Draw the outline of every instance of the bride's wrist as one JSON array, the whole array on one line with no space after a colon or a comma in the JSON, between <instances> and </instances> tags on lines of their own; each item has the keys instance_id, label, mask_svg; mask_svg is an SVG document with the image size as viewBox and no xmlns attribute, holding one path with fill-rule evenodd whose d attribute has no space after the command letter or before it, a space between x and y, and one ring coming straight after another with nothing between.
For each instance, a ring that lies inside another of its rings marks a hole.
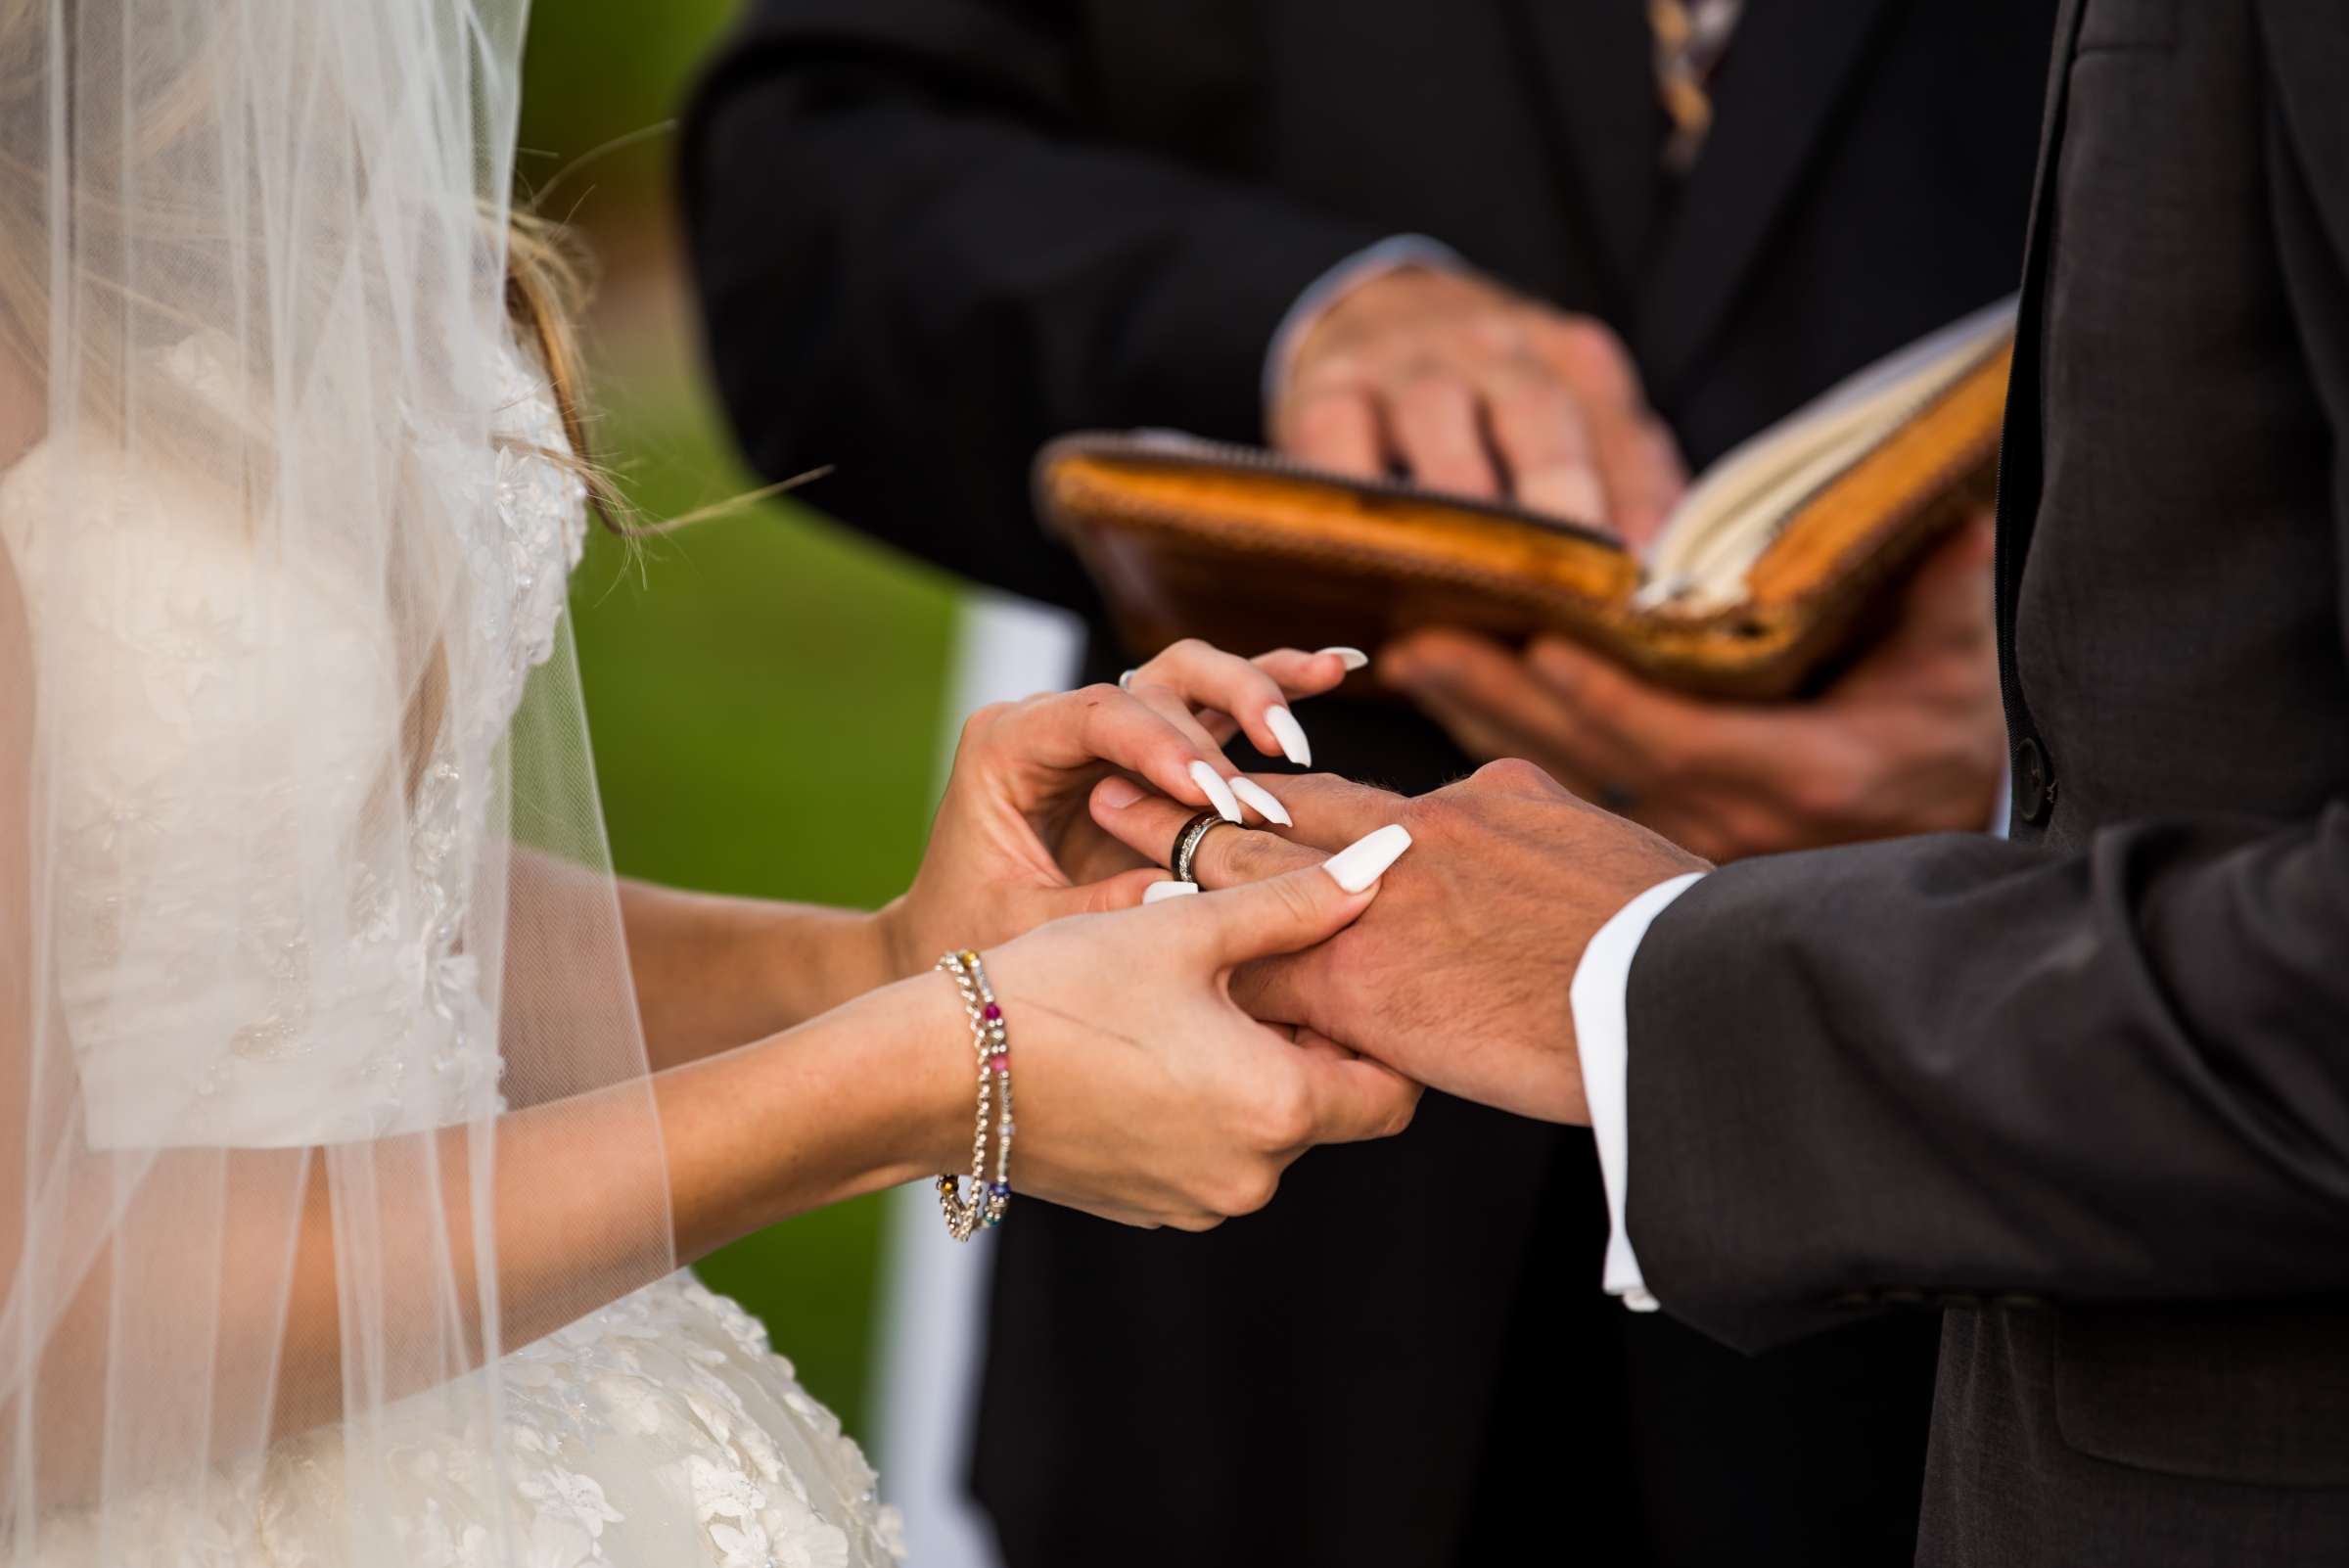
<instances>
[{"instance_id":1,"label":"bride's wrist","mask_svg":"<svg viewBox=\"0 0 2349 1568\"><path fill-rule=\"evenodd\" d=\"M969 1043L969 1025L959 994L947 976L927 969L875 992L868 1000L878 1015L879 1059L874 1065L901 1089L893 1097L899 1111L886 1143L893 1153L892 1182L929 1177L969 1164L976 1075Z\"/></svg>"},{"instance_id":2,"label":"bride's wrist","mask_svg":"<svg viewBox=\"0 0 2349 1568\"><path fill-rule=\"evenodd\" d=\"M904 945L886 909L874 912L777 906L757 930L748 957L759 984L768 993L773 1027L786 1028L857 1000L905 976L898 950Z\"/></svg>"},{"instance_id":3,"label":"bride's wrist","mask_svg":"<svg viewBox=\"0 0 2349 1568\"><path fill-rule=\"evenodd\" d=\"M918 942L908 904L909 895L899 895L871 915L867 937L875 986L894 984L920 974L936 961L938 953L918 951Z\"/></svg>"},{"instance_id":4,"label":"bride's wrist","mask_svg":"<svg viewBox=\"0 0 2349 1568\"><path fill-rule=\"evenodd\" d=\"M934 1176L967 1161L973 1087L966 1020L953 986L943 976L926 975L873 989L787 1031L656 1074L653 1083L664 1121L675 1245L688 1261L756 1230L820 1207Z\"/></svg>"}]
</instances>

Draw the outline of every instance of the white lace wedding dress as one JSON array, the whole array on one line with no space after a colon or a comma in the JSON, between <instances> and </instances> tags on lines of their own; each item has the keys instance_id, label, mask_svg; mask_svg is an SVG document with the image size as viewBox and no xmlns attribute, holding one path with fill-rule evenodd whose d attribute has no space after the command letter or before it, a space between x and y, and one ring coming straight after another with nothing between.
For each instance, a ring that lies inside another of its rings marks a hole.
<instances>
[{"instance_id":1,"label":"white lace wedding dress","mask_svg":"<svg viewBox=\"0 0 2349 1568\"><path fill-rule=\"evenodd\" d=\"M55 959L94 1143L298 1148L464 1121L498 1091L497 1025L458 938L480 858L493 751L533 666L547 659L586 527L579 481L539 451L561 448L564 434L542 380L510 354L495 506L460 513L487 520L463 545L477 661L504 681L471 724L451 725L423 772L401 878L430 896L392 900L344 952L299 951L302 1016L281 1008L285 961L311 928L304 910L351 890L252 885L216 862L225 819L267 827L273 802L242 784L234 760L274 707L252 673L275 666L240 645L251 594L293 593L305 678L348 681L352 741L382 733L382 715L365 712L374 648L358 588L327 577L272 582L227 530L187 527L185 496L161 497L136 475L80 481L69 503L49 492L51 462L38 447L0 479L0 523L30 606L35 657L59 671L65 700L108 717L56 772L67 908ZM638 1519L698 1519L698 1561L733 1568L850 1568L901 1556L896 1517L876 1501L874 1473L832 1414L807 1397L752 1316L680 1270L507 1356L499 1366L501 1435L444 1425L449 1402L397 1404L385 1412L395 1497L369 1500L395 1539L388 1555L422 1568L511 1560L499 1543L526 1542L530 1568L681 1563L668 1532L649 1540ZM105 1524L117 1562L333 1568L350 1537L335 1426L284 1440L184 1490L161 1484ZM99 1522L68 1513L45 1522L34 1561L87 1561ZM175 909L177 922L109 923L135 874L146 906ZM230 971L192 956L218 952L219 921L250 934ZM230 1040L217 1059L186 1060L173 1038ZM209 371L201 339L183 346L180 373L199 383ZM104 614L75 599L73 583L106 582ZM196 1103L207 1126L155 1125ZM218 908L218 888L242 888L236 908ZM430 1059L429 1083L399 1066Z\"/></svg>"}]
</instances>

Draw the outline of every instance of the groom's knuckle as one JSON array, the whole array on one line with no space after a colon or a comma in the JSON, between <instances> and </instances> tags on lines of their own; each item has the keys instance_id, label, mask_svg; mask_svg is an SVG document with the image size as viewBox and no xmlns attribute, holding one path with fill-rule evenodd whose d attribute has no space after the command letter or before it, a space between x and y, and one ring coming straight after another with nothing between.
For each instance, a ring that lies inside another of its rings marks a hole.
<instances>
[{"instance_id":1,"label":"groom's knuckle","mask_svg":"<svg viewBox=\"0 0 2349 1568\"><path fill-rule=\"evenodd\" d=\"M1261 880L1267 871L1269 835L1257 832L1210 833L1201 845L1217 882L1226 884L1246 883Z\"/></svg>"},{"instance_id":2,"label":"groom's knuckle","mask_svg":"<svg viewBox=\"0 0 2349 1568\"><path fill-rule=\"evenodd\" d=\"M1538 765L1521 758L1504 758L1485 764L1472 775L1472 782L1481 788L1500 793L1520 795L1537 795L1554 792L1556 787L1549 774Z\"/></svg>"},{"instance_id":3,"label":"groom's knuckle","mask_svg":"<svg viewBox=\"0 0 2349 1568\"><path fill-rule=\"evenodd\" d=\"M1231 841L1231 853L1235 869L1248 879L1263 879L1285 866L1285 842L1267 832L1247 832L1224 836Z\"/></svg>"}]
</instances>

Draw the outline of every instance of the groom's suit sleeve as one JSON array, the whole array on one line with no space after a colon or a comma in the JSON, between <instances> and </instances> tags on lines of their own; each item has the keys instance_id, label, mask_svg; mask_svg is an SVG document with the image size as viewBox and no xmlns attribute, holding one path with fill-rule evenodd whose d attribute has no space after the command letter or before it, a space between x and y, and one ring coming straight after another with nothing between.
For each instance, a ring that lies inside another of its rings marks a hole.
<instances>
[{"instance_id":1,"label":"groom's suit sleeve","mask_svg":"<svg viewBox=\"0 0 2349 1568\"><path fill-rule=\"evenodd\" d=\"M1646 1286L1671 1314L1734 1346L1755 1350L1889 1304L2023 1296L2081 1302L2252 1298L2349 1292L2349 805L2335 804L2316 820L2280 829L2210 820L2146 823L2104 830L2084 852L2056 854L1978 837L1943 837L1741 862L1719 869L1681 895L1647 930L1632 965L1628 996L1629 1231Z\"/></svg>"},{"instance_id":2,"label":"groom's suit sleeve","mask_svg":"<svg viewBox=\"0 0 2349 1568\"><path fill-rule=\"evenodd\" d=\"M2185 817L2110 824L2065 850L1949 835L1728 864L1688 889L1648 926L1631 965L1628 992L1628 1232L1646 1285L1669 1313L1739 1348L1759 1348L1890 1303L2027 1296L2066 1303L2215 1302L2349 1293L2349 801L2337 799L2298 821ZM2342 42L2315 9L2269 4L2270 59L2284 105L2270 146L2306 162L2307 178L2279 198L2285 265L2298 283L2296 344L2330 430L2330 524L2334 560L2349 560L2349 141L2336 88ZM2287 144L2284 127L2314 123L2328 133ZM2201 609L2255 617L2259 604ZM2349 625L2349 583L2333 589Z\"/></svg>"},{"instance_id":3,"label":"groom's suit sleeve","mask_svg":"<svg viewBox=\"0 0 2349 1568\"><path fill-rule=\"evenodd\" d=\"M1072 558L1037 538L1026 486L1027 459L1046 438L1082 426L1170 425L1227 438L1258 439L1267 347L1293 302L1325 270L1385 236L1241 182L1215 177L1089 136L1073 26L1048 0L758 0L700 88L688 116L683 152L685 199L713 365L746 452L771 478L836 463L810 499L956 571L1043 599L1083 606L1091 594Z\"/></svg>"}]
</instances>

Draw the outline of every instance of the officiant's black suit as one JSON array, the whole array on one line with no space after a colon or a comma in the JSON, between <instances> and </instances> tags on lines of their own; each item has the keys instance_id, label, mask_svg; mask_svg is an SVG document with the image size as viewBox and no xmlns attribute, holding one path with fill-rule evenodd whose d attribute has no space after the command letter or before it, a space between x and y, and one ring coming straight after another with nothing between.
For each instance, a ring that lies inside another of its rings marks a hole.
<instances>
[{"instance_id":1,"label":"officiant's black suit","mask_svg":"<svg viewBox=\"0 0 2349 1568\"><path fill-rule=\"evenodd\" d=\"M815 499L852 523L973 577L1087 611L1097 608L1074 561L1038 534L1027 499L1027 460L1042 439L1075 427L1153 425L1257 439L1266 345L1299 292L1332 263L1394 232L1425 232L1526 291L1615 324L1691 463L1700 465L1869 359L2014 287L2054 0L1751 0L1716 81L1717 130L1684 189L1658 172L1663 136L1642 0L757 0L696 99L684 150L689 210L714 365L745 448L770 476L837 463ZM1749 1362L1664 1319L1632 1320L1596 1292L1604 1219L1589 1139L1432 1097L1405 1138L1302 1161L1269 1210L1205 1238L1140 1234L1034 1205L991 1239L1000 1251L976 1482L1017 1568L1082 1562L1407 1565L1517 1559L1522 1528L1606 1562L1900 1562L1913 1529L1936 1324L1924 1316L1875 1323ZM1307 715L1320 764L1420 790L1468 765L1436 730L1398 711L1317 701Z\"/></svg>"},{"instance_id":2,"label":"officiant's black suit","mask_svg":"<svg viewBox=\"0 0 2349 1568\"><path fill-rule=\"evenodd\" d=\"M1703 880L1647 932L1630 986L1630 1234L1666 1309L1735 1343L1759 1347L1902 1300L1948 1304L1920 1559L1963 1566L2329 1564L2349 1563L2349 14L2334 0L2068 0L2050 106L2004 451L1999 587L2017 842L1936 839L1742 863Z\"/></svg>"}]
</instances>

